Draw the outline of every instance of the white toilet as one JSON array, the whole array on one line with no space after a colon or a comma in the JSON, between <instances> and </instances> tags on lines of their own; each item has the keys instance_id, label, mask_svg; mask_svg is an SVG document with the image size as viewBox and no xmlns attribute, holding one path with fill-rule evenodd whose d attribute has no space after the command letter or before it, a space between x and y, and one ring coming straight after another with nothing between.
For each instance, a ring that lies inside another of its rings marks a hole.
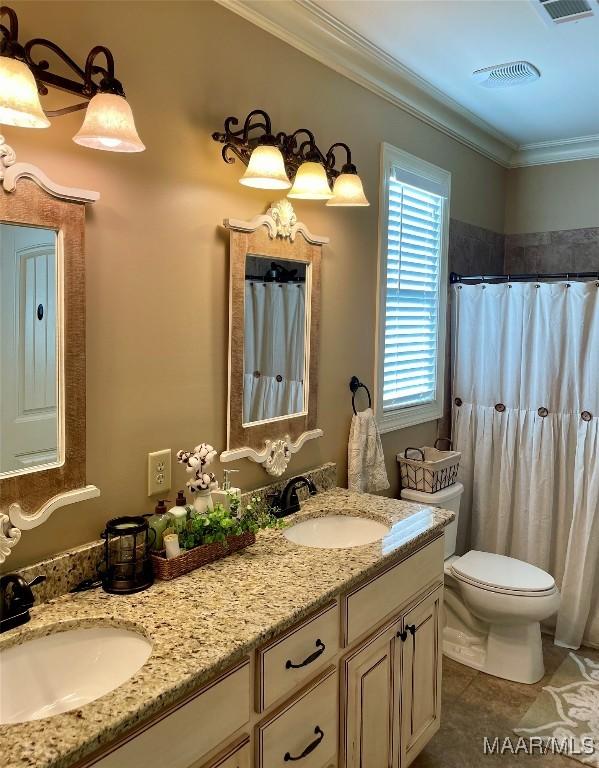
<instances>
[{"instance_id":1,"label":"white toilet","mask_svg":"<svg viewBox=\"0 0 599 768\"><path fill-rule=\"evenodd\" d=\"M455 521L445 528L445 609L446 619L443 638L443 651L449 657L464 664L501 678L529 684L537 682L544 674L540 623L554 614L559 607L560 595L552 576L541 569L516 559L487 552L471 551L460 557L455 555L458 518L463 485L458 483L433 494L403 489L400 496L405 500L452 510L456 515Z\"/></svg>"}]
</instances>

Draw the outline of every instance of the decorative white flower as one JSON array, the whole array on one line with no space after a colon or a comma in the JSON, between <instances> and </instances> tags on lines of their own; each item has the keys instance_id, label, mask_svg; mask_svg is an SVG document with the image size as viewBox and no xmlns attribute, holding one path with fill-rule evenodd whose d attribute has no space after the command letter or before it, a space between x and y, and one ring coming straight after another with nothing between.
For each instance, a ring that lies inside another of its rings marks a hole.
<instances>
[{"instance_id":1,"label":"decorative white flower","mask_svg":"<svg viewBox=\"0 0 599 768\"><path fill-rule=\"evenodd\" d=\"M211 464L217 454L216 451L212 445L206 443L202 443L194 448L194 454L204 466Z\"/></svg>"},{"instance_id":2,"label":"decorative white flower","mask_svg":"<svg viewBox=\"0 0 599 768\"><path fill-rule=\"evenodd\" d=\"M200 470L203 467L203 463L199 456L195 453L192 453L187 462L188 466L187 471L192 472Z\"/></svg>"},{"instance_id":3,"label":"decorative white flower","mask_svg":"<svg viewBox=\"0 0 599 768\"><path fill-rule=\"evenodd\" d=\"M194 447L193 451L187 451L181 450L177 452L177 459L179 463L186 465L186 470L190 473L194 473L201 472L203 468L212 463L217 456L217 452L212 445L206 443L202 443Z\"/></svg>"},{"instance_id":4,"label":"decorative white flower","mask_svg":"<svg viewBox=\"0 0 599 768\"><path fill-rule=\"evenodd\" d=\"M213 488L216 486L216 478L214 473L203 473L197 470L195 480L191 480L186 483L191 492L195 493Z\"/></svg>"}]
</instances>

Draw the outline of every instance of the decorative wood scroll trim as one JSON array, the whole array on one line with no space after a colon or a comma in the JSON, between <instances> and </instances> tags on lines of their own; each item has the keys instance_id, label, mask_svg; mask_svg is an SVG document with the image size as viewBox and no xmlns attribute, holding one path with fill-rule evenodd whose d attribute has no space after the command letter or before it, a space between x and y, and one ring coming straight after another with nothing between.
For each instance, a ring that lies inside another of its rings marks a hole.
<instances>
[{"instance_id":1,"label":"decorative wood scroll trim","mask_svg":"<svg viewBox=\"0 0 599 768\"><path fill-rule=\"evenodd\" d=\"M0 180L4 179L5 170L11 166L16 162L16 154L13 148L6 144L3 136L0 133Z\"/></svg>"},{"instance_id":2,"label":"decorative wood scroll trim","mask_svg":"<svg viewBox=\"0 0 599 768\"><path fill-rule=\"evenodd\" d=\"M17 182L23 178L28 178L35 182L39 187L52 196L65 201L79 203L91 203L97 201L101 195L98 192L60 185L52 181L45 173L35 166L27 163L16 163L4 170L3 187L6 192L13 192L16 188Z\"/></svg>"},{"instance_id":3,"label":"decorative wood scroll trim","mask_svg":"<svg viewBox=\"0 0 599 768\"><path fill-rule=\"evenodd\" d=\"M94 191L60 185L54 182L40 169L36 166L28 163L17 163L15 150L9 145L5 143L4 137L0 133L0 179L5 192L14 192L20 178L27 178L32 180L42 189L49 194L62 200L80 203L89 203L96 202L101 195Z\"/></svg>"},{"instance_id":4,"label":"decorative wood scroll trim","mask_svg":"<svg viewBox=\"0 0 599 768\"><path fill-rule=\"evenodd\" d=\"M71 490L58 494L50 499L39 507L34 513L25 513L18 502L12 503L9 507L9 515L11 522L21 530L29 530L45 522L56 509L65 506L85 500L100 496L100 491L95 485L86 485L85 487Z\"/></svg>"},{"instance_id":5,"label":"decorative wood scroll trim","mask_svg":"<svg viewBox=\"0 0 599 768\"><path fill-rule=\"evenodd\" d=\"M287 199L283 199L272 203L266 214L261 214L248 221L236 219L225 219L223 223L227 229L248 233L254 232L262 226L266 226L271 239L279 238L288 238L292 243L300 232L308 243L320 245L329 243L329 237L312 234L303 222L298 222L291 203Z\"/></svg>"},{"instance_id":6,"label":"decorative wood scroll trim","mask_svg":"<svg viewBox=\"0 0 599 768\"><path fill-rule=\"evenodd\" d=\"M21 530L12 526L9 517L1 512L0 514L0 564L4 563L6 559L11 553L12 549L20 539L21 535Z\"/></svg>"},{"instance_id":7,"label":"decorative wood scroll trim","mask_svg":"<svg viewBox=\"0 0 599 768\"><path fill-rule=\"evenodd\" d=\"M266 440L264 448L260 451L249 447L243 447L225 451L220 454L220 461L229 462L244 458L248 458L254 462L262 464L267 473L278 478L284 473L290 461L292 455L298 452L308 440L314 439L323 436L323 430L319 428L303 432L296 441L292 442L289 436L272 440Z\"/></svg>"}]
</instances>

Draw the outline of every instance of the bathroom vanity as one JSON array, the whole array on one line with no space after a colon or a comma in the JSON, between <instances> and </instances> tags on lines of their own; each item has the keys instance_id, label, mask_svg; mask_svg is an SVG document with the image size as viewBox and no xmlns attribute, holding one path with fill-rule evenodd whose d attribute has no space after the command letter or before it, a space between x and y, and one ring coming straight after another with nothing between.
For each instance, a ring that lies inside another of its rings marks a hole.
<instances>
[{"instance_id":1,"label":"bathroom vanity","mask_svg":"<svg viewBox=\"0 0 599 768\"><path fill-rule=\"evenodd\" d=\"M370 544L339 550L293 544L280 529L260 534L254 547L181 578L128 597L108 595L99 591L64 596L34 610L30 624L2 636L0 647L74 627L119 626L142 633L153 643L149 659L129 681L80 709L39 720L0 727L4 767L150 768L167 765L171 768L282 768L292 761L309 768L369 766L407 766L440 726L440 639L443 572L443 530L453 514L408 503L335 489L310 498L289 524L327 515L351 515L376 520L390 528L383 539Z\"/></svg>"}]
</instances>

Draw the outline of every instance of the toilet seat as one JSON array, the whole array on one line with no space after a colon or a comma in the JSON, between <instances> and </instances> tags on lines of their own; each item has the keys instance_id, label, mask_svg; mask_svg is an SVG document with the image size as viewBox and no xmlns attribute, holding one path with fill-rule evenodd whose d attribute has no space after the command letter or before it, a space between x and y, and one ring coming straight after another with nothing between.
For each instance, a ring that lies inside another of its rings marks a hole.
<instances>
[{"instance_id":1,"label":"toilet seat","mask_svg":"<svg viewBox=\"0 0 599 768\"><path fill-rule=\"evenodd\" d=\"M451 563L450 570L453 577L459 581L466 583L486 591L510 595L532 597L542 597L554 594L557 590L553 577L541 569L528 563L509 557L492 553L472 550Z\"/></svg>"}]
</instances>

